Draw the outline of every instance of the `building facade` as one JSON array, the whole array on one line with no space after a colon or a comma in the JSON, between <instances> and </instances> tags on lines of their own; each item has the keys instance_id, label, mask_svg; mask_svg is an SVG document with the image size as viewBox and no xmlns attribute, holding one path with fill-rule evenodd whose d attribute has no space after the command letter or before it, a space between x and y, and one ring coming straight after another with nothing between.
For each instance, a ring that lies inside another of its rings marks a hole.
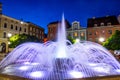
<instances>
[{"instance_id":1,"label":"building facade","mask_svg":"<svg viewBox=\"0 0 120 80\"><path fill-rule=\"evenodd\" d=\"M35 36L42 42L44 38L44 29L41 27L33 23L29 22L28 23L28 34L32 36Z\"/></svg>"},{"instance_id":2,"label":"building facade","mask_svg":"<svg viewBox=\"0 0 120 80\"><path fill-rule=\"evenodd\" d=\"M8 40L10 36L11 38L12 35L19 34L26 34L35 36L40 40L42 41L44 37L44 29L39 26L32 23L30 23L20 20L7 16L3 14L2 13L2 3L0 3L0 53L8 53L9 52L9 48L8 45L10 44Z\"/></svg>"},{"instance_id":3,"label":"building facade","mask_svg":"<svg viewBox=\"0 0 120 80\"><path fill-rule=\"evenodd\" d=\"M112 34L115 34L113 33L117 30L120 30L120 25L118 21L116 16L104 16L106 17L92 18L88 19L87 26L87 39L88 41L92 41L95 42L100 43L104 41L109 38Z\"/></svg>"},{"instance_id":4,"label":"building facade","mask_svg":"<svg viewBox=\"0 0 120 80\"><path fill-rule=\"evenodd\" d=\"M0 37L1 41L4 41L0 43L2 44L3 42L7 47L8 43L8 38L12 36L12 35L19 34L28 34L28 24L27 23L20 20L15 19L5 15L1 14L0 15ZM6 51L7 53L7 49L6 47Z\"/></svg>"},{"instance_id":5,"label":"building facade","mask_svg":"<svg viewBox=\"0 0 120 80\"><path fill-rule=\"evenodd\" d=\"M59 27L61 22L59 21L55 21L57 22L52 22L48 24L48 37L47 35L48 40L54 40L52 41L56 40L57 33L58 27L58 25ZM66 28L69 28L71 26L67 20L65 20L65 24Z\"/></svg>"},{"instance_id":6,"label":"building facade","mask_svg":"<svg viewBox=\"0 0 120 80\"><path fill-rule=\"evenodd\" d=\"M78 21L74 21L73 23L72 21L72 26L71 27L67 29L67 36L69 36L73 38L74 39L79 39L81 41L85 41L87 39L86 32L86 28L83 28L81 27L79 22Z\"/></svg>"}]
</instances>

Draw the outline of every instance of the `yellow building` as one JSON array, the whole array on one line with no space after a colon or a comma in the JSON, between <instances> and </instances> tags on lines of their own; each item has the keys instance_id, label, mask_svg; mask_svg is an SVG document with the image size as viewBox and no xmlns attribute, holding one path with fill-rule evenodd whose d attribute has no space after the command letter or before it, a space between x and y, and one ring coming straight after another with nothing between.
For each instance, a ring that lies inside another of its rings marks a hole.
<instances>
[{"instance_id":1,"label":"yellow building","mask_svg":"<svg viewBox=\"0 0 120 80\"><path fill-rule=\"evenodd\" d=\"M10 37L16 34L26 34L30 35L35 36L42 41L44 37L44 29L41 27L35 24L27 22L25 22L21 20L16 19L5 15L3 14L2 13L2 3L0 3L0 53L8 53L10 51L8 45L11 43L8 41L9 37Z\"/></svg>"},{"instance_id":2,"label":"yellow building","mask_svg":"<svg viewBox=\"0 0 120 80\"><path fill-rule=\"evenodd\" d=\"M6 41L5 42L6 44L9 42L6 42L10 36L11 37L12 35L19 34L24 34L22 33L27 34L28 34L28 23L24 22L20 20L15 19L5 15L1 14L0 15L0 37L1 41ZM3 39L4 39L5 40L3 40ZM1 43L2 43L3 42L1 42ZM6 49L6 51L7 51L7 50Z\"/></svg>"}]
</instances>

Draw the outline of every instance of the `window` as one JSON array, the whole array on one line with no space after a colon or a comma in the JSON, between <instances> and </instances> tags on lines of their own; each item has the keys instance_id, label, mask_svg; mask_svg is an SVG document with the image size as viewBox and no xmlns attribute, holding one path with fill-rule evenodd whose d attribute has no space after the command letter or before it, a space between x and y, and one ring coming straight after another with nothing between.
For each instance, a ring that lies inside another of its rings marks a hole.
<instances>
[{"instance_id":1,"label":"window","mask_svg":"<svg viewBox=\"0 0 120 80\"><path fill-rule=\"evenodd\" d=\"M88 32L88 35L92 35L92 32Z\"/></svg>"},{"instance_id":2,"label":"window","mask_svg":"<svg viewBox=\"0 0 120 80\"><path fill-rule=\"evenodd\" d=\"M112 24L110 22L106 24L109 26Z\"/></svg>"},{"instance_id":3,"label":"window","mask_svg":"<svg viewBox=\"0 0 120 80\"><path fill-rule=\"evenodd\" d=\"M77 32L75 32L74 35L76 38L78 36Z\"/></svg>"},{"instance_id":4,"label":"window","mask_svg":"<svg viewBox=\"0 0 120 80\"><path fill-rule=\"evenodd\" d=\"M16 25L15 30L18 30L18 27Z\"/></svg>"},{"instance_id":5,"label":"window","mask_svg":"<svg viewBox=\"0 0 120 80\"><path fill-rule=\"evenodd\" d=\"M78 29L78 23L74 23L73 26L73 27L75 30Z\"/></svg>"},{"instance_id":6,"label":"window","mask_svg":"<svg viewBox=\"0 0 120 80\"><path fill-rule=\"evenodd\" d=\"M108 30L108 33L111 34L112 34L112 30Z\"/></svg>"},{"instance_id":7,"label":"window","mask_svg":"<svg viewBox=\"0 0 120 80\"><path fill-rule=\"evenodd\" d=\"M32 31L32 27L30 27L30 31Z\"/></svg>"},{"instance_id":8,"label":"window","mask_svg":"<svg viewBox=\"0 0 120 80\"><path fill-rule=\"evenodd\" d=\"M52 33L51 32L50 37L52 37Z\"/></svg>"},{"instance_id":9,"label":"window","mask_svg":"<svg viewBox=\"0 0 120 80\"><path fill-rule=\"evenodd\" d=\"M41 34L41 31L38 32Z\"/></svg>"},{"instance_id":10,"label":"window","mask_svg":"<svg viewBox=\"0 0 120 80\"><path fill-rule=\"evenodd\" d=\"M7 28L7 23L4 23L4 28Z\"/></svg>"},{"instance_id":11,"label":"window","mask_svg":"<svg viewBox=\"0 0 120 80\"><path fill-rule=\"evenodd\" d=\"M38 33L38 29L36 29L36 33Z\"/></svg>"},{"instance_id":12,"label":"window","mask_svg":"<svg viewBox=\"0 0 120 80\"><path fill-rule=\"evenodd\" d=\"M103 30L102 33L103 34L106 32Z\"/></svg>"},{"instance_id":13,"label":"window","mask_svg":"<svg viewBox=\"0 0 120 80\"><path fill-rule=\"evenodd\" d=\"M84 36L84 32L82 32L81 31L80 36Z\"/></svg>"},{"instance_id":14,"label":"window","mask_svg":"<svg viewBox=\"0 0 120 80\"><path fill-rule=\"evenodd\" d=\"M100 25L103 26L104 26L104 25L103 21Z\"/></svg>"},{"instance_id":15,"label":"window","mask_svg":"<svg viewBox=\"0 0 120 80\"><path fill-rule=\"evenodd\" d=\"M13 29L13 25L11 25L11 29Z\"/></svg>"},{"instance_id":16,"label":"window","mask_svg":"<svg viewBox=\"0 0 120 80\"><path fill-rule=\"evenodd\" d=\"M90 41L92 41L92 38L87 39Z\"/></svg>"},{"instance_id":17,"label":"window","mask_svg":"<svg viewBox=\"0 0 120 80\"><path fill-rule=\"evenodd\" d=\"M32 32L30 32L31 37L32 36Z\"/></svg>"},{"instance_id":18,"label":"window","mask_svg":"<svg viewBox=\"0 0 120 80\"><path fill-rule=\"evenodd\" d=\"M95 34L96 35L99 33L96 31Z\"/></svg>"},{"instance_id":19,"label":"window","mask_svg":"<svg viewBox=\"0 0 120 80\"><path fill-rule=\"evenodd\" d=\"M20 31L22 31L21 26L19 30Z\"/></svg>"},{"instance_id":20,"label":"window","mask_svg":"<svg viewBox=\"0 0 120 80\"><path fill-rule=\"evenodd\" d=\"M98 43L98 38L95 38L95 42Z\"/></svg>"},{"instance_id":21,"label":"window","mask_svg":"<svg viewBox=\"0 0 120 80\"><path fill-rule=\"evenodd\" d=\"M35 28L33 28L33 32L35 32Z\"/></svg>"},{"instance_id":22,"label":"window","mask_svg":"<svg viewBox=\"0 0 120 80\"><path fill-rule=\"evenodd\" d=\"M97 27L97 24L94 24L94 27Z\"/></svg>"},{"instance_id":23,"label":"window","mask_svg":"<svg viewBox=\"0 0 120 80\"><path fill-rule=\"evenodd\" d=\"M26 32L26 28L25 27L24 32Z\"/></svg>"},{"instance_id":24,"label":"window","mask_svg":"<svg viewBox=\"0 0 120 80\"><path fill-rule=\"evenodd\" d=\"M6 32L3 33L3 38L6 38Z\"/></svg>"},{"instance_id":25,"label":"window","mask_svg":"<svg viewBox=\"0 0 120 80\"><path fill-rule=\"evenodd\" d=\"M71 33L68 33L68 36L71 36Z\"/></svg>"}]
</instances>

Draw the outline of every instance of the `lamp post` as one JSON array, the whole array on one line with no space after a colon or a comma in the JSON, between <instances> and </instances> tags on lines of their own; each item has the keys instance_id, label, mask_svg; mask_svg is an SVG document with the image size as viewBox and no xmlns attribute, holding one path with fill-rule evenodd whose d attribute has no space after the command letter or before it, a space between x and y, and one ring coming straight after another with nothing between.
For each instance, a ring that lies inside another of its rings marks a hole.
<instances>
[{"instance_id":1,"label":"lamp post","mask_svg":"<svg viewBox=\"0 0 120 80\"><path fill-rule=\"evenodd\" d=\"M9 33L7 34L8 40L8 53L9 51L9 43L10 45L9 39L12 35L13 34Z\"/></svg>"}]
</instances>

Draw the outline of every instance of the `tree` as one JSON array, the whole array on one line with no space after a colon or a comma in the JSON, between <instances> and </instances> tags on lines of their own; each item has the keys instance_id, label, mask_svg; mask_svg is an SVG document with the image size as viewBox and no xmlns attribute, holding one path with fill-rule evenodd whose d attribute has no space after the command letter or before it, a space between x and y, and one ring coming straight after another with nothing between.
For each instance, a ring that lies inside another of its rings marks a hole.
<instances>
[{"instance_id":1,"label":"tree","mask_svg":"<svg viewBox=\"0 0 120 80\"><path fill-rule=\"evenodd\" d=\"M109 37L103 44L103 46L110 50L119 50L120 48L120 31L116 30L114 34Z\"/></svg>"},{"instance_id":2,"label":"tree","mask_svg":"<svg viewBox=\"0 0 120 80\"><path fill-rule=\"evenodd\" d=\"M14 48L21 44L25 42L40 42L38 38L34 36L32 36L25 34L17 34L9 38L10 43L9 47L12 48Z\"/></svg>"},{"instance_id":3,"label":"tree","mask_svg":"<svg viewBox=\"0 0 120 80\"><path fill-rule=\"evenodd\" d=\"M67 36L67 38L73 45L75 42L75 38L74 40L71 36Z\"/></svg>"}]
</instances>

